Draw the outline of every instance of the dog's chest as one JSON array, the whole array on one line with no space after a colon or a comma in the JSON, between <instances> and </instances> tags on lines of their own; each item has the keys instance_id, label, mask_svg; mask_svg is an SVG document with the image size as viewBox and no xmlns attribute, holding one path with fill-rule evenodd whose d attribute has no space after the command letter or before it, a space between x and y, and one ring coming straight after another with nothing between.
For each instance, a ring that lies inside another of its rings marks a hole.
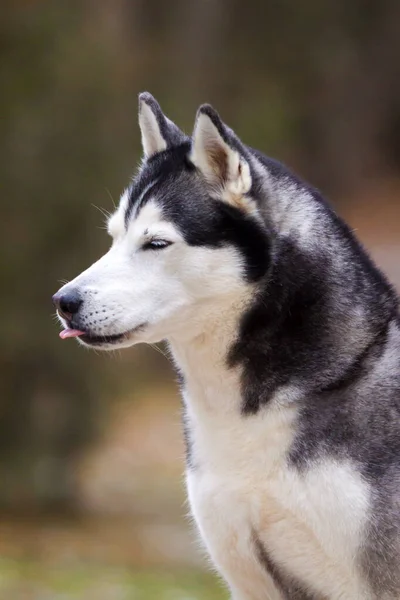
<instances>
[{"instance_id":1,"label":"dog's chest","mask_svg":"<svg viewBox=\"0 0 400 600\"><path fill-rule=\"evenodd\" d=\"M272 515L275 509L267 504L268 495L265 488L265 474L277 474L283 469L282 446L287 444L286 432L273 432L277 446L271 446L271 451L266 453L262 446L262 423L255 420L244 429L241 419L226 415L207 419L202 424L196 423L189 417L192 468L187 471L188 494L192 512L203 539L214 562L230 584L234 598L241 600L244 590L248 599L267 598L278 600L283 598L270 575L262 566L256 556L255 536L268 512Z\"/></svg>"},{"instance_id":2,"label":"dog's chest","mask_svg":"<svg viewBox=\"0 0 400 600\"><path fill-rule=\"evenodd\" d=\"M193 466L187 473L188 493L193 514L203 538L214 561L226 578L246 589L249 598L264 598L267 592L272 599L284 598L257 551L257 544L262 544L275 563L282 566L285 573L316 593L309 598L368 598L353 567L367 508L367 491L350 467L325 460L303 475L288 466L287 455L293 440L296 417L296 408L276 406L256 415L244 416L240 413L240 399L238 383L231 374L224 380L219 379L204 386L193 385L187 390L186 405Z\"/></svg>"}]
</instances>

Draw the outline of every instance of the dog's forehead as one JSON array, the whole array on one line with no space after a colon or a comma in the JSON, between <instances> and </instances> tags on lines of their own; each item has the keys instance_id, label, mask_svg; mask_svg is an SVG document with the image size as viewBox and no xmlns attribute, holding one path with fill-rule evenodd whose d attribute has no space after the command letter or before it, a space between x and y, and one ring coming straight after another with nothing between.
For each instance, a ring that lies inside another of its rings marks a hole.
<instances>
[{"instance_id":1,"label":"dog's forehead","mask_svg":"<svg viewBox=\"0 0 400 600\"><path fill-rule=\"evenodd\" d=\"M151 199L156 199L161 203L172 196L179 198L179 188L182 191L188 183L194 170L187 161L187 157L190 146L185 143L153 157L145 163L129 188L129 200L125 208L125 219L126 225L132 217L135 218L146 203Z\"/></svg>"}]
</instances>

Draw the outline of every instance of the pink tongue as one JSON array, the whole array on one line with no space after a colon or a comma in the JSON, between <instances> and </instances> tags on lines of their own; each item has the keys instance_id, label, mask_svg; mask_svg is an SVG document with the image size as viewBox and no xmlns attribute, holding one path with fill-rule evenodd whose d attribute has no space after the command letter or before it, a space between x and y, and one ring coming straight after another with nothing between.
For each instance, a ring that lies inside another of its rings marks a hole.
<instances>
[{"instance_id":1,"label":"pink tongue","mask_svg":"<svg viewBox=\"0 0 400 600\"><path fill-rule=\"evenodd\" d=\"M59 336L61 339L65 339L74 337L78 337L85 334L85 332L79 330L66 328L68 329L66 329L60 332Z\"/></svg>"}]
</instances>

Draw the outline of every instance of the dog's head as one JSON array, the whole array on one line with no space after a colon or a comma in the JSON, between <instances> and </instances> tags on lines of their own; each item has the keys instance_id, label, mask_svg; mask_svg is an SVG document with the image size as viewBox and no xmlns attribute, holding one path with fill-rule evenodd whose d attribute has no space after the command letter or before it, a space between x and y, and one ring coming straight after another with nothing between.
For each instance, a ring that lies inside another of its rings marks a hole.
<instances>
[{"instance_id":1,"label":"dog's head","mask_svg":"<svg viewBox=\"0 0 400 600\"><path fill-rule=\"evenodd\" d=\"M262 277L268 267L269 243L264 224L257 211L250 152L230 129L224 125L215 111L207 104L199 108L192 137L187 137L163 113L151 94L144 93L139 96L139 118L144 156L143 164L138 174L122 196L117 210L108 221L108 231L112 238L112 245L109 251L89 268L59 290L53 298L64 329L60 337L76 337L85 344L105 349L128 346L138 342L154 342L175 336L201 332L201 321L216 305L227 307Z\"/></svg>"}]
</instances>

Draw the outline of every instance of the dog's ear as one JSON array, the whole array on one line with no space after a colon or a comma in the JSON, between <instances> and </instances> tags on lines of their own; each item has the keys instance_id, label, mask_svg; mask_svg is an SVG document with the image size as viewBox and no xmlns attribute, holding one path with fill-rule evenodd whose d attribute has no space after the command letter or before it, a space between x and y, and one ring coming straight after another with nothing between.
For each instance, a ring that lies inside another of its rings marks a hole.
<instances>
[{"instance_id":1,"label":"dog's ear","mask_svg":"<svg viewBox=\"0 0 400 600\"><path fill-rule=\"evenodd\" d=\"M142 146L145 157L149 158L155 154L175 145L182 143L186 138L182 131L171 121L164 115L159 104L149 92L144 92L139 95L139 124L141 132Z\"/></svg>"},{"instance_id":2,"label":"dog's ear","mask_svg":"<svg viewBox=\"0 0 400 600\"><path fill-rule=\"evenodd\" d=\"M213 194L229 203L234 204L246 209L250 206L249 199L245 197L252 187L252 178L249 164L245 157L246 153L242 144L235 134L223 123L218 114L210 105L203 105L198 109L192 140L192 148L190 159L204 177L212 189Z\"/></svg>"}]
</instances>

